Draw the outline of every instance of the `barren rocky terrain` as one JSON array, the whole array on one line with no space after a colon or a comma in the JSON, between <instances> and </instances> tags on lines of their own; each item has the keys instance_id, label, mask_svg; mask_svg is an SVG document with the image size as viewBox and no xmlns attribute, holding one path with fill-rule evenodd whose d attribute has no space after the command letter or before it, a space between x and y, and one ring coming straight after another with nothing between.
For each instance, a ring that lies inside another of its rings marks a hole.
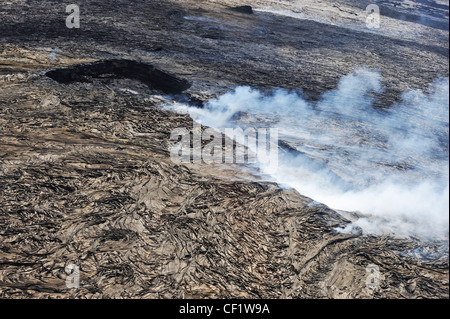
<instances>
[{"instance_id":1,"label":"barren rocky terrain","mask_svg":"<svg viewBox=\"0 0 450 319\"><path fill-rule=\"evenodd\" d=\"M403 239L337 233L334 229L350 223L342 215L294 191L260 180L250 168L233 165L174 164L169 157L170 133L176 127L192 127L192 120L186 115L175 114L162 108L160 103L172 99L196 105L240 85L262 88L302 88L310 100L318 99L322 93L336 87L339 78L360 66L381 69L386 89L376 102L379 107L391 105L406 88L425 88L438 77L448 77L448 1L408 1L409 6L377 1L387 11L386 24L377 32L364 29L365 1L253 1L254 15L229 9L233 6L248 4L241 1L153 1L145 0L77 1L81 11L81 28L67 29L65 5L55 0L1 1L0 15L0 298L448 298L448 242L424 242L416 238ZM80 289L67 289L65 266L73 263L80 267ZM367 265L378 265L381 276L379 289L372 289L366 285Z\"/></svg>"}]
</instances>

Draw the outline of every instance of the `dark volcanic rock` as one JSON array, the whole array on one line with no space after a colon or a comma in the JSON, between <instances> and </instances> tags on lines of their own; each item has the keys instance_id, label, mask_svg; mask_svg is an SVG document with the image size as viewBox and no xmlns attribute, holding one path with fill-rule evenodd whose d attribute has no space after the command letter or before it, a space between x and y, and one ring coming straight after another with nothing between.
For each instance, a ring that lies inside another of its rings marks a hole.
<instances>
[{"instance_id":1,"label":"dark volcanic rock","mask_svg":"<svg viewBox=\"0 0 450 319\"><path fill-rule=\"evenodd\" d=\"M188 89L190 85L188 81L175 77L155 68L154 66L129 60L108 60L87 64L79 65L69 68L53 70L46 73L47 76L61 83L86 82L90 82L89 79L96 78L128 78L138 80L152 88L156 89L168 94L178 94Z\"/></svg>"},{"instance_id":2,"label":"dark volcanic rock","mask_svg":"<svg viewBox=\"0 0 450 319\"><path fill-rule=\"evenodd\" d=\"M252 7L247 5L243 6L239 6L231 8L232 10L242 13L248 14L252 14L254 13Z\"/></svg>"}]
</instances>

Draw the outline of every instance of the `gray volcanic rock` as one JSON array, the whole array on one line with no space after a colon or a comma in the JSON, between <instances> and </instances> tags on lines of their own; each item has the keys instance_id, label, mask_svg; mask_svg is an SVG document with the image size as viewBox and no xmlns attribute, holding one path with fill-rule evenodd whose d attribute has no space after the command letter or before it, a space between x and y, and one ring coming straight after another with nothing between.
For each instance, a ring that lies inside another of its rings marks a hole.
<instances>
[{"instance_id":1,"label":"gray volcanic rock","mask_svg":"<svg viewBox=\"0 0 450 319\"><path fill-rule=\"evenodd\" d=\"M260 180L253 171L240 165L175 164L169 159L170 135L175 128L192 128L192 118L162 109L159 103L170 103L171 97L159 94L180 93L197 106L237 85L248 85L261 88L303 88L310 99L316 99L324 92L335 87L339 78L359 65L380 68L385 80L386 91L377 99L380 106L392 104L406 87L424 88L438 76L448 76L448 45L434 29L427 31L435 38L429 43L421 43L310 20L303 20L259 12L246 16L228 9L231 1L222 1L222 5L209 1L114 1L107 5L103 2L79 1L83 16L80 29L66 29L64 5L54 0L31 0L24 2L6 2L0 9L0 218L0 298L413 298L448 298L448 242L423 242L417 239L402 239L337 233L335 229L347 225L353 217L334 211L294 191ZM80 268L80 289L67 289L65 266L76 263ZM372 289L368 283L370 265L377 265L380 273L380 286Z\"/></svg>"}]
</instances>

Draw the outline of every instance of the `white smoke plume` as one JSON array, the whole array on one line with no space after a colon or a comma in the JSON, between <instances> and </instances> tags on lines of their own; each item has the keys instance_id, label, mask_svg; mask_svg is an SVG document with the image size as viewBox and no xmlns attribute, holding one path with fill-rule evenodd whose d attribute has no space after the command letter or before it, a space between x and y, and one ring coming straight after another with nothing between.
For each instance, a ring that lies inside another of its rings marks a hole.
<instances>
[{"instance_id":1,"label":"white smoke plume","mask_svg":"<svg viewBox=\"0 0 450 319\"><path fill-rule=\"evenodd\" d=\"M346 228L338 231L349 232L362 229L365 234L377 235L388 234L400 237L417 236L426 239L448 239L449 225L449 119L449 79L437 79L426 91L414 90L403 93L400 103L381 109L374 107L373 102L375 96L383 91L380 71L362 68L342 78L335 90L325 93L320 101L312 103L303 98L301 90L293 91L277 89L268 94L248 87L239 87L210 102L202 109L181 105L177 106L178 111L189 112L193 118L199 120L205 125L219 129L234 127L277 127L284 146L288 145L291 151L280 154L278 171L271 173L271 179L287 187L293 187L303 194L334 209L361 213L363 217L356 220Z\"/></svg>"}]
</instances>

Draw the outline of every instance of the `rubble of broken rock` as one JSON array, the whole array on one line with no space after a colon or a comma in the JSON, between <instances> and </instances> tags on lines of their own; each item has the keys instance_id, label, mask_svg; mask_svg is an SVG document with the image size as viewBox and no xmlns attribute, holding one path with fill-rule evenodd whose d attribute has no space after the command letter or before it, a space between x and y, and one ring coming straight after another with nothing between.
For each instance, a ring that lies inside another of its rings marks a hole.
<instances>
[{"instance_id":1,"label":"rubble of broken rock","mask_svg":"<svg viewBox=\"0 0 450 319\"><path fill-rule=\"evenodd\" d=\"M358 32L310 21L299 22L270 15L244 15L212 2L149 1L114 1L116 5L106 7L98 2L79 1L86 13L79 31L64 28L64 9L57 1L43 0L3 6L0 50L0 298L448 298L448 243L337 233L334 228L343 227L349 222L340 214L294 191L258 179L249 168L226 165L174 164L169 155L170 132L177 127L193 127L189 116L166 111L159 105L175 93L185 94L185 98L199 104L233 86L246 84L258 87L303 87L312 99L336 84L339 77L361 63L380 67L386 79L387 90L381 100L395 101L403 87L424 87L438 75L448 76L448 47L417 44L377 35L368 38ZM80 266L80 289L67 289L65 267L71 263ZM378 265L380 273L380 287L373 289L366 284L368 265ZM204 22L185 20L186 16L205 16ZM427 69L420 68L422 59L427 59Z\"/></svg>"}]
</instances>

